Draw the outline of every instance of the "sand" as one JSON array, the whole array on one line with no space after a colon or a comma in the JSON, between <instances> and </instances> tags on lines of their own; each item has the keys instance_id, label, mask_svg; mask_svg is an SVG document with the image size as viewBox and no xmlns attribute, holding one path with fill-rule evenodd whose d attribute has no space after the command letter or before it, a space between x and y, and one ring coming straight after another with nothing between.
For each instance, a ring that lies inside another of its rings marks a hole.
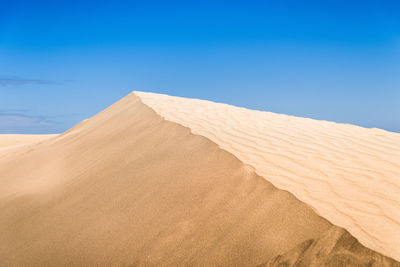
<instances>
[{"instance_id":1,"label":"sand","mask_svg":"<svg viewBox=\"0 0 400 267\"><path fill-rule=\"evenodd\" d=\"M58 135L54 135L48 134L50 135L34 135L14 134L0 134L0 149L3 148L14 146L18 146L22 145L31 144L37 143L56 136Z\"/></svg>"},{"instance_id":2,"label":"sand","mask_svg":"<svg viewBox=\"0 0 400 267\"><path fill-rule=\"evenodd\" d=\"M377 129L368 129L352 125L310 119L253 110L196 99L190 99L143 92L134 92L146 104L167 120L189 127L192 133L207 137L220 147L234 155L243 162L253 167L258 174L279 188L288 191L315 209L317 213L333 223L346 229L367 247L394 258L400 261L400 134Z\"/></svg>"},{"instance_id":3,"label":"sand","mask_svg":"<svg viewBox=\"0 0 400 267\"><path fill-rule=\"evenodd\" d=\"M209 138L193 133L193 129L171 121L166 120L146 105L135 94L131 94L90 119L83 122L61 135L44 140L39 143L15 147L0 155L0 266L7 266L241 266L255 266L261 264L295 263L294 258L319 266L332 262L332 255L361 266L366 263L372 266L400 266L397 262L363 246L348 233L317 214L312 206L299 200L291 193L277 188L264 177L259 176L255 167L245 163L238 157ZM321 258L321 247L330 249Z\"/></svg>"}]
</instances>

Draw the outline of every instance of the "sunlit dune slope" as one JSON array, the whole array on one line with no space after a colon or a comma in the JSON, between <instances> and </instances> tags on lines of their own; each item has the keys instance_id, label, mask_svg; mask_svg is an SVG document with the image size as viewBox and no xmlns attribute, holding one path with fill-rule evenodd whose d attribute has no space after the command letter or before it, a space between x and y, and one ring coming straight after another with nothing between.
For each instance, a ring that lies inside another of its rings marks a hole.
<instances>
[{"instance_id":1,"label":"sunlit dune slope","mask_svg":"<svg viewBox=\"0 0 400 267\"><path fill-rule=\"evenodd\" d=\"M377 129L368 129L356 126L316 120L253 110L201 100L183 98L144 92L134 92L146 104L167 120L189 127L193 133L207 137L225 150L230 152L243 162L253 167L258 174L279 188L289 191L302 201L308 204L329 221L346 229L367 247L400 260L400 134Z\"/></svg>"},{"instance_id":2,"label":"sunlit dune slope","mask_svg":"<svg viewBox=\"0 0 400 267\"><path fill-rule=\"evenodd\" d=\"M396 262L362 246L344 230L334 226L314 212L310 206L300 201L288 192L277 189L263 177L258 176L253 168L205 137L191 133L190 129L164 119L146 105L134 94L130 94L106 110L76 126L63 134L34 145L15 147L0 155L0 266L252 266L260 264L290 263L293 258L304 257L315 266L322 266L335 255L345 255L351 262L361 266L366 263L372 266L400 266ZM329 244L328 256L319 257L321 244Z\"/></svg>"}]
</instances>

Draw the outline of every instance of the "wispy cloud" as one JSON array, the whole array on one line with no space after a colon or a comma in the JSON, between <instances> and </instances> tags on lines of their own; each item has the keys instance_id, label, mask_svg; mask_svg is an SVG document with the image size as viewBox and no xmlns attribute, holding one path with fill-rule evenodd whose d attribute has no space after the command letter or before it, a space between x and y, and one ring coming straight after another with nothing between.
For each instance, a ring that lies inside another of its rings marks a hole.
<instances>
[{"instance_id":1,"label":"wispy cloud","mask_svg":"<svg viewBox=\"0 0 400 267\"><path fill-rule=\"evenodd\" d=\"M36 133L46 131L50 129L54 128L60 124L60 122L56 121L54 116L33 115L27 114L31 112L28 110L0 110L0 133Z\"/></svg>"},{"instance_id":2,"label":"wispy cloud","mask_svg":"<svg viewBox=\"0 0 400 267\"><path fill-rule=\"evenodd\" d=\"M53 81L40 79L32 79L24 78L16 76L12 76L0 75L0 86L17 85L36 84L50 84L54 83Z\"/></svg>"}]
</instances>

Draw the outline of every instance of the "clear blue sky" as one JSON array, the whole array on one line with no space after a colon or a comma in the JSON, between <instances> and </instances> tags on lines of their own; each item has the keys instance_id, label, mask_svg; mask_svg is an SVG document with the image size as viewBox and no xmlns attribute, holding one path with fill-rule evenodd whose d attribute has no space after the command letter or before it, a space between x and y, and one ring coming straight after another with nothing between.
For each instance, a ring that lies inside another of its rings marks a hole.
<instances>
[{"instance_id":1,"label":"clear blue sky","mask_svg":"<svg viewBox=\"0 0 400 267\"><path fill-rule=\"evenodd\" d=\"M400 1L206 1L37 1L0 0L0 133L58 133L66 130L80 121L97 113L133 90L149 91L212 100L250 108L379 128L400 132Z\"/></svg>"}]
</instances>

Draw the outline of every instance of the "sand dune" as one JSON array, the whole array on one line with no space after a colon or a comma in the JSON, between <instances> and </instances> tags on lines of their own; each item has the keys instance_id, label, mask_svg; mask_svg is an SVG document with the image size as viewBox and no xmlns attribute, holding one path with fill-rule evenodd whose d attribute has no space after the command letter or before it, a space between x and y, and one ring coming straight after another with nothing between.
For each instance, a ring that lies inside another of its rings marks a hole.
<instances>
[{"instance_id":1,"label":"sand dune","mask_svg":"<svg viewBox=\"0 0 400 267\"><path fill-rule=\"evenodd\" d=\"M394 258L400 261L400 134L377 129L368 129L352 125L334 123L246 109L202 100L182 98L150 93L135 92L143 102L164 118L190 128L192 132L206 137L234 155L243 162L253 167L258 174L278 187L294 194L297 198L313 207L319 214L333 223L346 229L367 247Z\"/></svg>"},{"instance_id":2,"label":"sand dune","mask_svg":"<svg viewBox=\"0 0 400 267\"><path fill-rule=\"evenodd\" d=\"M31 144L37 143L50 138L57 136L58 135L33 135L13 134L4 134L0 135L0 149L3 148L13 146Z\"/></svg>"},{"instance_id":3,"label":"sand dune","mask_svg":"<svg viewBox=\"0 0 400 267\"><path fill-rule=\"evenodd\" d=\"M400 264L365 247L343 230L316 214L311 206L300 201L289 192L278 189L268 181L270 176L260 177L256 166L247 164L231 149L221 149L216 141L221 135L208 139L195 130L164 119L148 106L151 99L164 99L159 95L148 95L148 99L131 94L109 108L61 135L31 145L15 147L0 155L0 266L236 266L255 266L261 264L296 263L293 258L319 266L332 262L332 255L351 254L352 263L374 266L400 266ZM199 112L209 120L215 115L206 113L195 104L192 110L180 110L180 104L166 101L170 114L184 112L190 119L192 113ZM234 149L236 140L244 151L253 152L249 147L253 136L244 142L242 129L234 127L229 142ZM386 140L384 149L390 152L396 148L397 136L384 132L381 140ZM267 168L286 169L302 173L303 169L293 165L287 160ZM283 133L281 143L276 143L275 153L289 149L284 140L290 136ZM303 182L296 182L303 188L317 184L314 180L300 176ZM221 129L216 124L228 123L219 118L208 128ZM292 138L293 148L305 137L300 135ZM360 199L360 214L366 213L363 201L369 201L369 198ZM301 149L312 153L319 145L312 145ZM396 197L378 187L376 192L387 193L386 198ZM386 242L377 233L373 231L377 241ZM320 254L325 245L331 249L328 253ZM338 242L343 235L352 242ZM264 139L269 140L271 133L265 131ZM317 195L326 206L329 201ZM237 127L242 117L235 117ZM198 125L205 125L204 119L199 120ZM372 199L380 194L370 194ZM389 207L384 206L383 211L389 211ZM391 164L390 172L396 171ZM230 106L221 105L229 111ZM317 178L325 179L323 173ZM256 136L262 134L254 130Z\"/></svg>"}]
</instances>

